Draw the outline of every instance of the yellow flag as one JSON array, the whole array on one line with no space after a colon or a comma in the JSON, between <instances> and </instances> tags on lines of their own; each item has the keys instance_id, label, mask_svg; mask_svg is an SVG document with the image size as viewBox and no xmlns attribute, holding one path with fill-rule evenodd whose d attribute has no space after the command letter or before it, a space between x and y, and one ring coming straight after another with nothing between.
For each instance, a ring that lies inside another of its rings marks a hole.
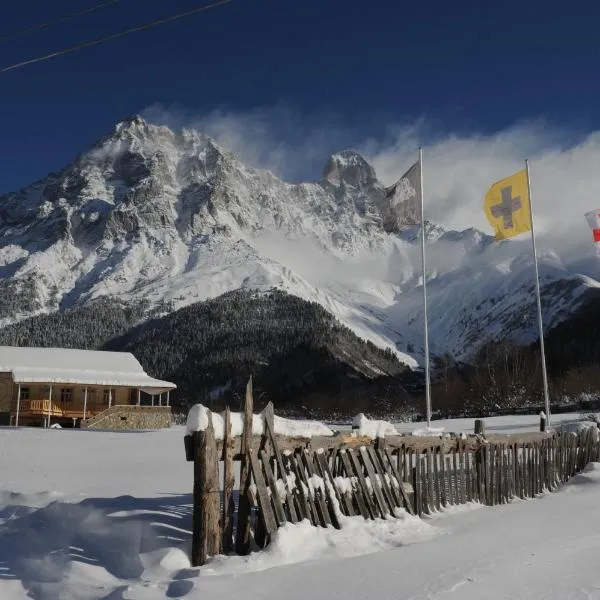
<instances>
[{"instance_id":1,"label":"yellow flag","mask_svg":"<svg viewBox=\"0 0 600 600\"><path fill-rule=\"evenodd\" d=\"M484 210L489 223L495 230L496 240L503 240L527 231L531 230L529 189L526 170L524 169L492 185L484 197Z\"/></svg>"}]
</instances>

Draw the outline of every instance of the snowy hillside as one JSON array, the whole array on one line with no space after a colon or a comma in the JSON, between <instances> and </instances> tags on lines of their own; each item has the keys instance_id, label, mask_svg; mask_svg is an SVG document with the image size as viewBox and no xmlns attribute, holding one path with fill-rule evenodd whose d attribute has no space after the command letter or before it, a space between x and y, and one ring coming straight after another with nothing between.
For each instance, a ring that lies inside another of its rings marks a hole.
<instances>
[{"instance_id":1,"label":"snowy hillside","mask_svg":"<svg viewBox=\"0 0 600 600\"><path fill-rule=\"evenodd\" d=\"M104 295L127 300L146 300L165 312L241 288L264 290L277 288L322 305L359 336L383 348L392 348L403 362L414 367L422 359L420 267L417 227L408 225L388 234L383 230L384 188L367 162L350 150L329 157L321 181L296 185L285 183L270 173L245 166L203 134L189 129L177 133L135 117L117 125L115 131L79 157L66 169L20 191L0 198L0 324L73 306ZM438 354L448 352L464 360L489 339L515 334L521 341L535 340L534 301L529 253L517 244L497 244L477 230L446 231L438 225L428 224L432 351ZM541 268L546 324L553 325L568 317L583 301L587 289L599 286L596 280L563 267L558 256L542 256ZM576 264L592 276L599 272L593 256Z\"/></svg>"}]
</instances>

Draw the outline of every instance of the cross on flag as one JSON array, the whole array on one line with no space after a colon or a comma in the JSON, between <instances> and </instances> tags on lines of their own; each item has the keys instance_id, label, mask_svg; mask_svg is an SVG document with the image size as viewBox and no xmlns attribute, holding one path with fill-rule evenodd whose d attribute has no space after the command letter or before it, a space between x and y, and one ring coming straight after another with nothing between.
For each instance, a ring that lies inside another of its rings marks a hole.
<instances>
[{"instance_id":1,"label":"cross on flag","mask_svg":"<svg viewBox=\"0 0 600 600\"><path fill-rule=\"evenodd\" d=\"M528 183L526 170L521 170L507 178L493 184L488 191L484 198L484 209L491 226L495 229L496 239L501 240L506 239L527 231L531 230L531 220L529 208L530 203Z\"/></svg>"}]
</instances>

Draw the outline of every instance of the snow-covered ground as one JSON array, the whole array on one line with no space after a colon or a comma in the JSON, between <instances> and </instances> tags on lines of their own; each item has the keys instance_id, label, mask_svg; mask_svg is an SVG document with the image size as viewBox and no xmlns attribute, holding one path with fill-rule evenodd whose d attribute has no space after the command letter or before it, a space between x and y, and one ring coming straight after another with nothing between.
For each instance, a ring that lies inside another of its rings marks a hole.
<instances>
[{"instance_id":1,"label":"snow-covered ground","mask_svg":"<svg viewBox=\"0 0 600 600\"><path fill-rule=\"evenodd\" d=\"M270 600L304 600L307 596L332 599L424 599L538 598L551 599L600 598L600 574L596 567L600 533L593 524L600 519L600 465L591 465L587 472L574 478L563 490L534 501L517 501L507 506L492 508L468 505L422 520L405 515L397 520L366 522L359 518L345 519L342 531L317 529L304 524L284 527L267 550L247 557L219 557L200 570L190 568L187 555L190 542L192 467L184 460L183 428L152 432L102 432L71 430L0 429L0 600L31 598L39 600L132 600L232 598L240 596ZM536 428L537 416L487 419L488 430L522 431ZM472 422L434 423L450 431L471 430ZM563 422L577 419L578 414L554 418Z\"/></svg>"}]
</instances>

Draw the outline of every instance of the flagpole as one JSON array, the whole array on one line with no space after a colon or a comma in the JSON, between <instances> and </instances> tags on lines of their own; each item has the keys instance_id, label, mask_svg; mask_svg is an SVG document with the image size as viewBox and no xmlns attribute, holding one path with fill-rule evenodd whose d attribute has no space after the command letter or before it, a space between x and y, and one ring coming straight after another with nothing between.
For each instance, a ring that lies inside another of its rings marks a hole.
<instances>
[{"instance_id":1,"label":"flagpole","mask_svg":"<svg viewBox=\"0 0 600 600\"><path fill-rule=\"evenodd\" d=\"M550 422L550 407L549 392L546 365L542 314L539 275L535 236L531 189L529 165L528 158L525 160L527 180L529 201L529 208L531 228L532 249L534 258L535 276L537 304L538 322L540 345L542 364L542 372L543 384L545 407L545 411L548 425Z\"/></svg>"},{"instance_id":2,"label":"flagpole","mask_svg":"<svg viewBox=\"0 0 600 600\"><path fill-rule=\"evenodd\" d=\"M423 313L424 345L424 350L426 398L426 409L427 427L430 428L431 424L431 397L430 374L430 359L429 350L428 327L427 299L426 282L425 226L424 205L423 170L423 149L419 146L420 195L421 211L421 242L422 264Z\"/></svg>"}]
</instances>

